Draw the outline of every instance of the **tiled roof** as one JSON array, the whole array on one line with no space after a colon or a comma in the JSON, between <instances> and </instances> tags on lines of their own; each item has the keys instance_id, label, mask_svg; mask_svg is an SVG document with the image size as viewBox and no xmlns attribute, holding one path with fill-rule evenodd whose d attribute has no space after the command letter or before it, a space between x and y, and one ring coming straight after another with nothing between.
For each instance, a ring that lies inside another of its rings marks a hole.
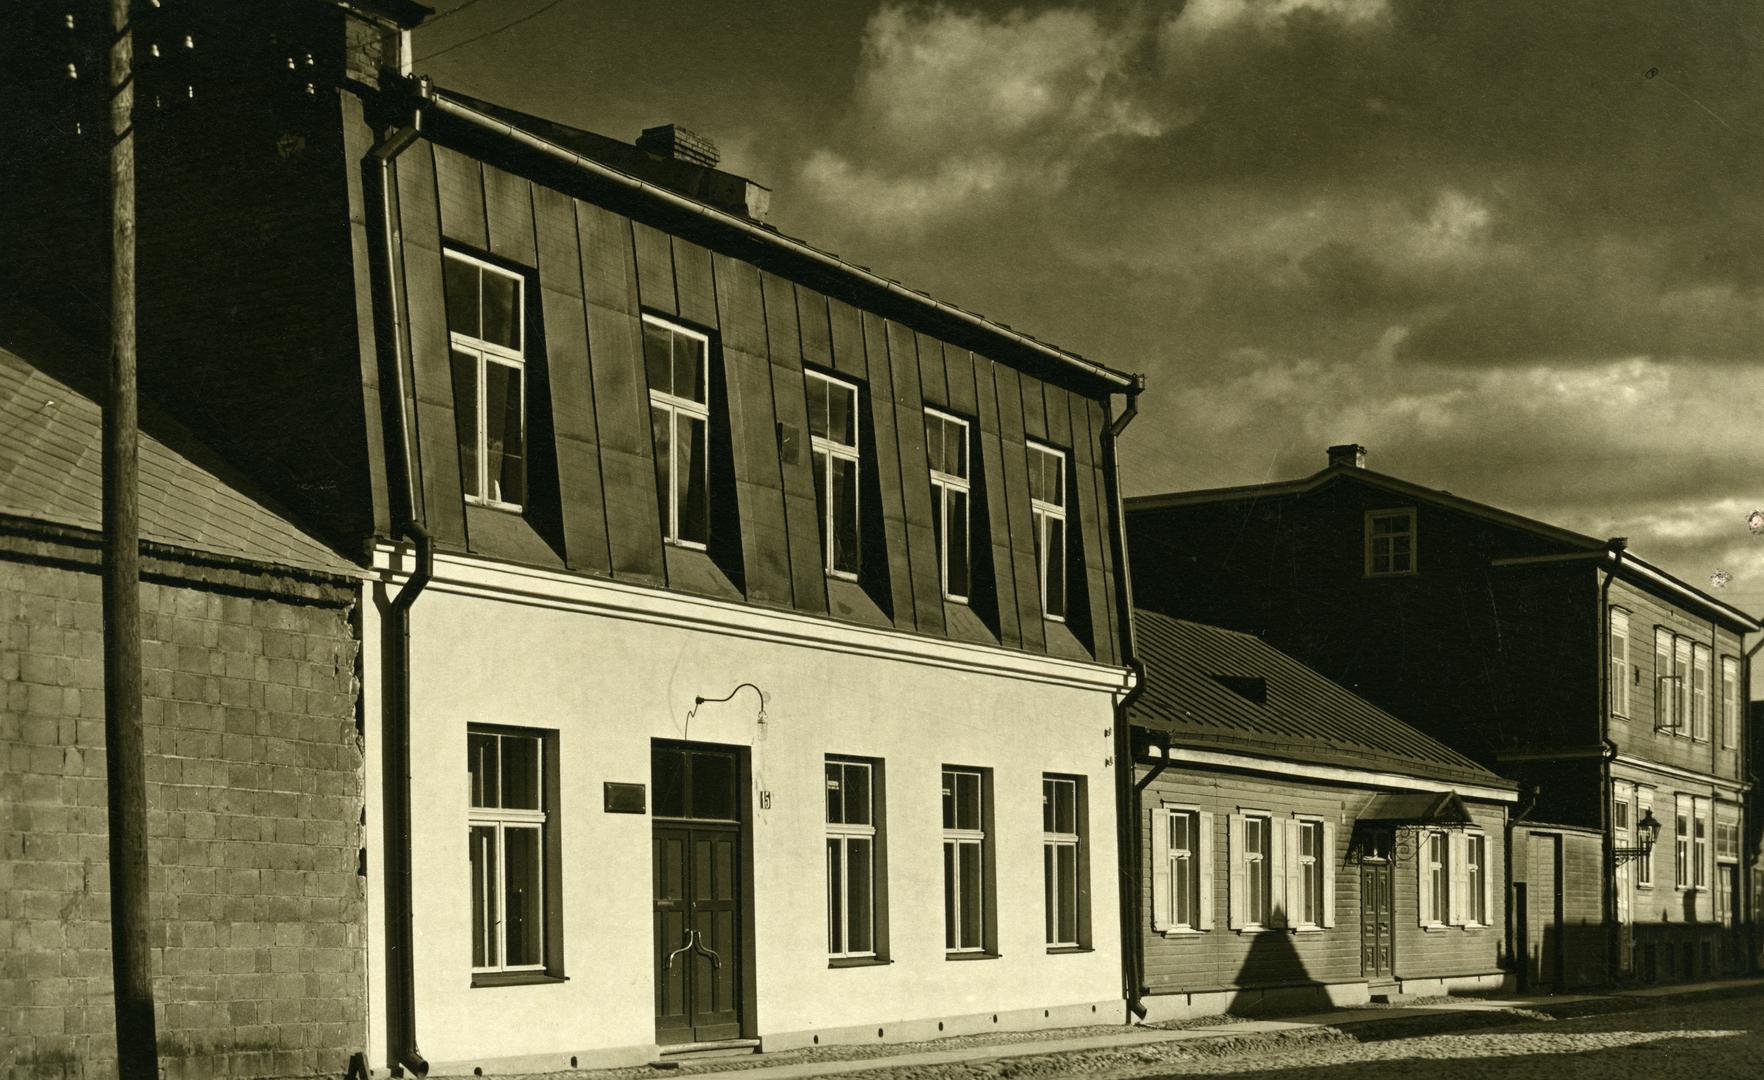
<instances>
[{"instance_id":1,"label":"tiled roof","mask_svg":"<svg viewBox=\"0 0 1764 1080\"><path fill-rule=\"evenodd\" d=\"M10 351L0 347L0 514L95 530L101 528L101 410L94 401ZM190 455L205 456L200 448L174 435L188 453L173 448L144 430L139 441L139 498L142 540L196 552L339 574L359 573L346 559L219 474L221 468L199 465Z\"/></svg>"},{"instance_id":2,"label":"tiled roof","mask_svg":"<svg viewBox=\"0 0 1764 1080\"><path fill-rule=\"evenodd\" d=\"M1145 666L1147 687L1130 709L1134 725L1169 732L1174 746L1385 772L1445 782L1512 788L1516 786L1254 636L1141 610L1135 612L1139 656Z\"/></svg>"}]
</instances>

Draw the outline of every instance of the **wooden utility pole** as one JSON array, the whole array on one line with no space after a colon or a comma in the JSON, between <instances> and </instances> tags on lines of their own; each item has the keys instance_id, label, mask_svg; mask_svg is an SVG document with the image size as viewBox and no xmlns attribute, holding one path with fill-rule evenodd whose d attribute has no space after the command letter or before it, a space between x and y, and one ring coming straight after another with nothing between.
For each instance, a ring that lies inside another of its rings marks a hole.
<instances>
[{"instance_id":1,"label":"wooden utility pole","mask_svg":"<svg viewBox=\"0 0 1764 1080\"><path fill-rule=\"evenodd\" d=\"M103 622L110 899L118 1072L122 1080L158 1080L158 1060L149 935L149 881L143 717L141 627L139 593L138 448L135 295L135 168L132 121L134 101L131 0L110 0L111 42L108 55L111 132L110 165L112 252L110 339L102 438Z\"/></svg>"}]
</instances>

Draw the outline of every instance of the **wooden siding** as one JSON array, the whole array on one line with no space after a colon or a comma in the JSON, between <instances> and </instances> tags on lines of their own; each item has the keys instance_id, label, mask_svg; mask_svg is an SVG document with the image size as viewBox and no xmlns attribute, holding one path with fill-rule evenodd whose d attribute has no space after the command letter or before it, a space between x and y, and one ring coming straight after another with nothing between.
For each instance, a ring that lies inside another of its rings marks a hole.
<instances>
[{"instance_id":1,"label":"wooden siding","mask_svg":"<svg viewBox=\"0 0 1764 1080\"><path fill-rule=\"evenodd\" d=\"M1115 662L1119 615L1106 582L1110 555L1098 440L1106 403L835 297L749 261L745 252L704 246L701 234L674 235L665 222L637 219L421 140L397 162L400 304L407 325L423 516L442 545L522 560L503 528L468 537L454 425L441 272L444 241L528 271L533 373L548 375L548 417L532 416L541 387L529 401L530 458L536 470L527 520L549 532L569 568L639 583L705 591L707 567L662 543L640 324L645 311L676 320L711 335L712 562L727 578L715 593L824 616L830 609L804 387L805 366L828 370L860 384L860 587L875 609L845 589L833 614L929 635L991 640L1036 653L1049 651L1030 525L1025 441L1042 438L1071 453L1072 602L1085 608L1071 619L1084 645L1101 661ZM973 614L942 599L922 412L929 404L971 421Z\"/></svg>"},{"instance_id":2,"label":"wooden siding","mask_svg":"<svg viewBox=\"0 0 1764 1080\"><path fill-rule=\"evenodd\" d=\"M1144 851L1141 934L1144 946L1146 986L1152 994L1188 993L1256 987L1291 986L1361 981L1360 881L1357 866L1347 861L1357 816L1375 795L1371 789L1281 779L1277 777L1171 768L1159 775L1143 793L1137 817ZM1229 926L1231 871L1228 840L1230 815L1244 811L1264 812L1279 820L1302 814L1334 823L1334 926L1318 930L1238 931ZM1498 804L1469 803L1472 814L1487 838L1489 871L1492 875L1487 927L1422 930L1418 924L1417 865L1412 851L1393 865L1394 973L1398 978L1417 979L1487 974L1498 970L1505 917L1503 874L1504 811ZM1164 805L1212 813L1213 930L1165 934L1152 928L1151 810Z\"/></svg>"},{"instance_id":3,"label":"wooden siding","mask_svg":"<svg viewBox=\"0 0 1764 1080\"><path fill-rule=\"evenodd\" d=\"M1743 651L1738 636L1621 580L1611 582L1609 605L1628 611L1630 642L1628 659L1632 673L1628 718L1613 717L1609 732L1621 754L1733 780L1740 778L1739 746L1744 742L1744 730L1739 732L1731 749L1722 749L1723 717L1720 696L1721 657L1739 657ZM1707 740L1693 739L1689 715L1679 732L1660 729L1654 682L1663 673L1656 669L1654 640L1657 627L1711 649L1709 696L1710 721Z\"/></svg>"}]
</instances>

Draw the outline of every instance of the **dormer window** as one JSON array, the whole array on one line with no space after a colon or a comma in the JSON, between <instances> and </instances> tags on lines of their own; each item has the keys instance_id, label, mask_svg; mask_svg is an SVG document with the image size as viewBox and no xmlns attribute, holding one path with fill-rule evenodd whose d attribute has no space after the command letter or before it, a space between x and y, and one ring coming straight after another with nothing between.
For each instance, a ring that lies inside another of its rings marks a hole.
<instances>
[{"instance_id":1,"label":"dormer window","mask_svg":"<svg viewBox=\"0 0 1764 1080\"><path fill-rule=\"evenodd\" d=\"M1044 618L1064 622L1067 606L1066 569L1067 549L1066 484L1066 457L1062 451L1031 442L1028 446L1032 528L1041 589Z\"/></svg>"},{"instance_id":2,"label":"dormer window","mask_svg":"<svg viewBox=\"0 0 1764 1080\"><path fill-rule=\"evenodd\" d=\"M859 486L858 387L852 383L813 371L804 372L815 488L822 519L824 569L830 576L851 580L857 579L859 538Z\"/></svg>"},{"instance_id":3,"label":"dormer window","mask_svg":"<svg viewBox=\"0 0 1764 1080\"><path fill-rule=\"evenodd\" d=\"M666 543L703 550L709 545L708 425L709 419L708 336L651 315L643 315L643 347L648 380L660 525Z\"/></svg>"},{"instance_id":4,"label":"dormer window","mask_svg":"<svg viewBox=\"0 0 1764 1080\"><path fill-rule=\"evenodd\" d=\"M1365 576L1396 576L1416 573L1416 528L1414 507L1401 509L1370 511L1365 516Z\"/></svg>"},{"instance_id":5,"label":"dormer window","mask_svg":"<svg viewBox=\"0 0 1764 1080\"><path fill-rule=\"evenodd\" d=\"M524 308L524 277L514 272L457 251L445 252L445 287L455 411L463 489L467 501L516 510L526 501Z\"/></svg>"},{"instance_id":6,"label":"dormer window","mask_svg":"<svg viewBox=\"0 0 1764 1080\"><path fill-rule=\"evenodd\" d=\"M926 439L932 499L933 524L937 542L942 593L945 599L966 602L969 595L969 506L971 490L969 463L969 424L964 420L927 407L925 411Z\"/></svg>"}]
</instances>

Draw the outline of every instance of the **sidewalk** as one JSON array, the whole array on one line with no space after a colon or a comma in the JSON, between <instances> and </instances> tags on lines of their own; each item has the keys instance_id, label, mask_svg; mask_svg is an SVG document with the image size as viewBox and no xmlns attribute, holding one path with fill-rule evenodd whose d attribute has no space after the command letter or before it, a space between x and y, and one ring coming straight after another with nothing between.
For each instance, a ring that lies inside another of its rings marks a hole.
<instances>
[{"instance_id":1,"label":"sidewalk","mask_svg":"<svg viewBox=\"0 0 1764 1080\"><path fill-rule=\"evenodd\" d=\"M826 1052L802 1051L785 1054L789 1061L765 1065L766 1056L740 1059L747 1067L734 1066L732 1060L689 1062L666 1072L699 1080L796 1080L888 1070L908 1075L945 1066L1110 1051L1132 1053L1135 1049L1184 1044L1188 1050L1205 1054L1241 1053L1277 1044L1333 1040L1371 1041L1426 1035L1533 1020L1554 1019L1647 1007L1668 1002L1764 992L1764 977L1581 994L1441 1000L1331 1011L1270 1019L1221 1019L1220 1023L1173 1028L1137 1026L1075 1036L1049 1030L1044 1037L942 1048L931 1042L879 1052L872 1056L835 1058ZM625 1075L632 1070L615 1070L604 1075Z\"/></svg>"}]
</instances>

